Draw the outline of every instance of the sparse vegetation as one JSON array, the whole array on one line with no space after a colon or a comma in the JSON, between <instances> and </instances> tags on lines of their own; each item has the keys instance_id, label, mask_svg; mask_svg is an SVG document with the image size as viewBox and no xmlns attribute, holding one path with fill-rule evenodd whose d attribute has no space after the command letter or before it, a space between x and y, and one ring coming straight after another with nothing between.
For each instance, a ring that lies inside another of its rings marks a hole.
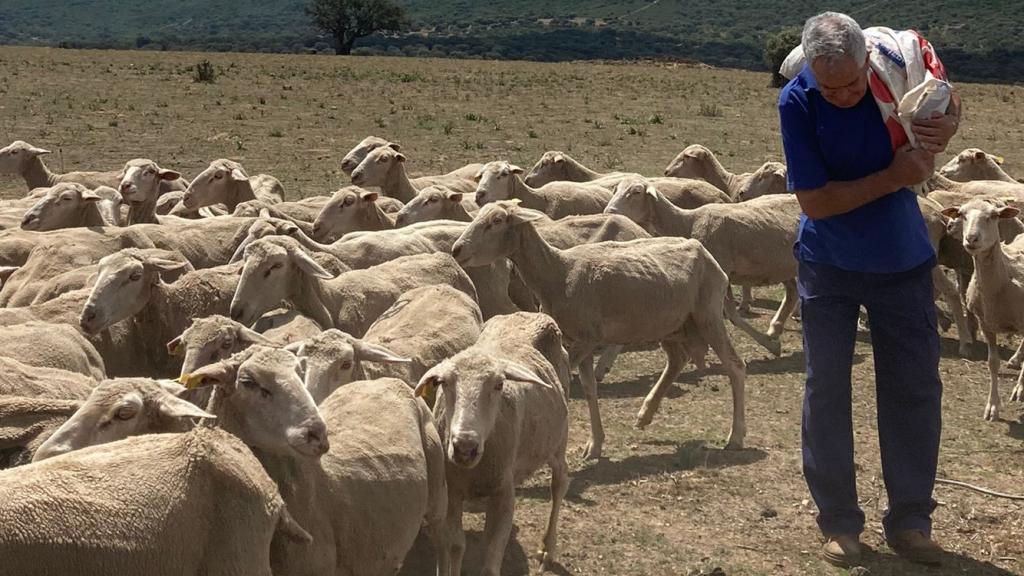
<instances>
[{"instance_id":1,"label":"sparse vegetation","mask_svg":"<svg viewBox=\"0 0 1024 576\"><path fill-rule=\"evenodd\" d=\"M212 63L208 60L204 59L195 65L193 75L193 82L211 84L216 81L216 72Z\"/></svg>"}]
</instances>

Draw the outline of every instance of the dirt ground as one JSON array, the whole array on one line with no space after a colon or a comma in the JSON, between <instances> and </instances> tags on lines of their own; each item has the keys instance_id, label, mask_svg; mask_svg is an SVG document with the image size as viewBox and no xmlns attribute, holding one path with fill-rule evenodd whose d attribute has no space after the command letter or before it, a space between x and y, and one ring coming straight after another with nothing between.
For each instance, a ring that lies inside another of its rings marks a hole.
<instances>
[{"instance_id":1,"label":"dirt ground","mask_svg":"<svg viewBox=\"0 0 1024 576\"><path fill-rule=\"evenodd\" d=\"M768 159L781 160L775 103L777 91L766 87L767 75L698 67L645 64L563 64L303 56L77 51L0 47L0 146L19 138L55 152L46 159L54 170L111 169L134 157L150 157L191 177L216 157L239 159L250 173L265 172L279 176L291 197L326 194L347 183L338 166L344 153L364 136L374 134L401 142L413 173L438 173L469 162L508 159L528 169L544 150L561 149L597 170L627 169L657 176L680 149L693 142L708 145L732 171L749 171ZM607 435L604 461L582 462L579 455L587 435L586 409L577 386L570 407L571 483L560 526L560 574L679 575L845 574L819 560L813 507L800 470L799 431L804 363L798 322L790 322L781 358L774 358L734 331L733 339L748 364L747 395L748 446L742 451L722 451L732 412L728 384L723 375L684 370L653 424L643 432L632 427L641 400L662 369L661 352L633 352L622 357L599 390ZM951 553L942 569L920 569L899 560L882 544L880 520L885 506L874 415L873 368L868 334L858 343L854 370L855 426L860 499L868 519L866 540L879 551L866 565L872 575L1024 574L1024 521L1020 504L944 486L936 488L935 536ZM1015 375L1004 369L1002 422L982 421L988 379L982 343L970 359L957 358L954 334L943 335L944 424L939 476L980 484L1002 492L1022 492L1022 409L1007 400ZM1006 156L1008 172L1023 175L1024 97L1021 87L964 84L965 120L951 153L971 145ZM546 474L540 473L519 490L514 537L505 556L503 575L533 572L550 502ZM473 573L480 564L482 515L470 515L466 573ZM778 296L776 288L760 289L755 324L765 328ZM193 83L191 67L204 58L212 61L219 74L214 84ZM421 542L402 574L424 574L431 554ZM23 195L25 186L16 179L0 176L0 190L6 198Z\"/></svg>"}]
</instances>

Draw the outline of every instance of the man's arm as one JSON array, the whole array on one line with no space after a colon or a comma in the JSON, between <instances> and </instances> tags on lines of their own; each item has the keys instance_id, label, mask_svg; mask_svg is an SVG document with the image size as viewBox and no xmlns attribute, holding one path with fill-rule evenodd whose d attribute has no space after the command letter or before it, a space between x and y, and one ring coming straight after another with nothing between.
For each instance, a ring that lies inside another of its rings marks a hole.
<instances>
[{"instance_id":1,"label":"man's arm","mask_svg":"<svg viewBox=\"0 0 1024 576\"><path fill-rule=\"evenodd\" d=\"M934 153L919 149L907 151L897 151L889 167L859 179L848 181L828 181L825 185L815 189L805 190L795 190L798 201L804 213L811 219L822 219L846 213L903 188L926 180L934 171Z\"/></svg>"},{"instance_id":2,"label":"man's arm","mask_svg":"<svg viewBox=\"0 0 1024 576\"><path fill-rule=\"evenodd\" d=\"M950 98L950 102L945 114L936 113L929 119L915 121L912 126L912 130L920 145L924 149L936 153L944 152L948 143L958 130L961 113L961 100L958 94L954 91Z\"/></svg>"}]
</instances>

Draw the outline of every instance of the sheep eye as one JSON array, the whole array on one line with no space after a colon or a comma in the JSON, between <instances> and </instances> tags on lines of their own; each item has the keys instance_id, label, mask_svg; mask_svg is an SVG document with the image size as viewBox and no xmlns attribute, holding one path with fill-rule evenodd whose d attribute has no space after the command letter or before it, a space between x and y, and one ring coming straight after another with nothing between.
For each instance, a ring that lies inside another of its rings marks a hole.
<instances>
[{"instance_id":1,"label":"sheep eye","mask_svg":"<svg viewBox=\"0 0 1024 576\"><path fill-rule=\"evenodd\" d=\"M223 178L223 174L219 172L216 172L214 176L215 179L221 179Z\"/></svg>"},{"instance_id":2,"label":"sheep eye","mask_svg":"<svg viewBox=\"0 0 1024 576\"><path fill-rule=\"evenodd\" d=\"M232 348L233 344L233 340L226 340L221 344L221 348L226 350Z\"/></svg>"},{"instance_id":3,"label":"sheep eye","mask_svg":"<svg viewBox=\"0 0 1024 576\"><path fill-rule=\"evenodd\" d=\"M497 217L492 220L492 225L496 225L495 226L502 224L503 220L501 217Z\"/></svg>"},{"instance_id":4,"label":"sheep eye","mask_svg":"<svg viewBox=\"0 0 1024 576\"><path fill-rule=\"evenodd\" d=\"M251 378L247 377L240 377L237 382L247 389L254 389L258 387L256 383Z\"/></svg>"},{"instance_id":5,"label":"sheep eye","mask_svg":"<svg viewBox=\"0 0 1024 576\"><path fill-rule=\"evenodd\" d=\"M341 369L346 370L351 369L353 364L351 361L346 361L341 364Z\"/></svg>"},{"instance_id":6,"label":"sheep eye","mask_svg":"<svg viewBox=\"0 0 1024 576\"><path fill-rule=\"evenodd\" d=\"M433 203L437 202L438 199L436 198L428 198L426 202L429 203Z\"/></svg>"},{"instance_id":7,"label":"sheep eye","mask_svg":"<svg viewBox=\"0 0 1024 576\"><path fill-rule=\"evenodd\" d=\"M115 413L115 417L120 420L127 420L132 419L136 415L137 411L135 407L131 406L123 406Z\"/></svg>"},{"instance_id":8,"label":"sheep eye","mask_svg":"<svg viewBox=\"0 0 1024 576\"><path fill-rule=\"evenodd\" d=\"M129 276L129 280L132 281L138 281L140 280L142 276L141 272L134 272Z\"/></svg>"},{"instance_id":9,"label":"sheep eye","mask_svg":"<svg viewBox=\"0 0 1024 576\"><path fill-rule=\"evenodd\" d=\"M499 380L494 386L494 390L497 391L502 391L503 389L504 384L504 380Z\"/></svg>"},{"instance_id":10,"label":"sheep eye","mask_svg":"<svg viewBox=\"0 0 1024 576\"><path fill-rule=\"evenodd\" d=\"M268 399L273 395L270 391L266 389L261 387L260 390L260 395L262 399Z\"/></svg>"},{"instance_id":11,"label":"sheep eye","mask_svg":"<svg viewBox=\"0 0 1024 576\"><path fill-rule=\"evenodd\" d=\"M355 199L353 196L350 196L345 199L344 203L345 207L353 204Z\"/></svg>"}]
</instances>

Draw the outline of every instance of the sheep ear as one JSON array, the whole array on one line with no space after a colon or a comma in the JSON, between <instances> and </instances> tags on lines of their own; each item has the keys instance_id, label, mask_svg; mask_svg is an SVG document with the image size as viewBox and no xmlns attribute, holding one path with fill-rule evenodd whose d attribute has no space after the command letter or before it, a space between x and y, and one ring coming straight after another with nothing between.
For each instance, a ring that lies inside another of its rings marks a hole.
<instances>
[{"instance_id":1,"label":"sheep ear","mask_svg":"<svg viewBox=\"0 0 1024 576\"><path fill-rule=\"evenodd\" d=\"M175 171L166 169L160 169L158 175L161 180L173 181L181 178L181 174Z\"/></svg>"},{"instance_id":2,"label":"sheep ear","mask_svg":"<svg viewBox=\"0 0 1024 576\"><path fill-rule=\"evenodd\" d=\"M387 146L396 151L398 151L401 149L401 145L397 143L392 142L388 142Z\"/></svg>"},{"instance_id":3,"label":"sheep ear","mask_svg":"<svg viewBox=\"0 0 1024 576\"><path fill-rule=\"evenodd\" d=\"M38 147L33 146L29 146L25 151L33 155L40 155L51 154L51 151Z\"/></svg>"},{"instance_id":4,"label":"sheep ear","mask_svg":"<svg viewBox=\"0 0 1024 576\"><path fill-rule=\"evenodd\" d=\"M561 163L565 161L564 155L560 154L556 154L553 158L553 162L557 163Z\"/></svg>"},{"instance_id":5,"label":"sheep ear","mask_svg":"<svg viewBox=\"0 0 1024 576\"><path fill-rule=\"evenodd\" d=\"M230 175L233 180L238 181L246 181L250 178L241 167L237 167L232 170Z\"/></svg>"},{"instance_id":6,"label":"sheep ear","mask_svg":"<svg viewBox=\"0 0 1024 576\"><path fill-rule=\"evenodd\" d=\"M174 395L169 392L165 394L161 394L157 400L159 412L164 416L170 418L207 418L214 419L217 417L201 409L193 404Z\"/></svg>"},{"instance_id":7,"label":"sheep ear","mask_svg":"<svg viewBox=\"0 0 1024 576\"><path fill-rule=\"evenodd\" d=\"M414 395L420 398L426 398L433 394L443 381L442 377L435 372L436 368L427 372L418 382L414 390Z\"/></svg>"},{"instance_id":8,"label":"sheep ear","mask_svg":"<svg viewBox=\"0 0 1024 576\"><path fill-rule=\"evenodd\" d=\"M545 215L539 211L516 207L509 211L509 221L519 223L530 222L544 219Z\"/></svg>"},{"instance_id":9,"label":"sheep ear","mask_svg":"<svg viewBox=\"0 0 1024 576\"><path fill-rule=\"evenodd\" d=\"M979 150L974 153L974 159L978 161L983 161L986 157L986 153L980 150Z\"/></svg>"},{"instance_id":10,"label":"sheep ear","mask_svg":"<svg viewBox=\"0 0 1024 576\"><path fill-rule=\"evenodd\" d=\"M550 388L554 388L551 384L545 381L538 376L531 370L520 364L513 362L508 362L505 367L504 374L507 379L531 383Z\"/></svg>"},{"instance_id":11,"label":"sheep ear","mask_svg":"<svg viewBox=\"0 0 1024 576\"><path fill-rule=\"evenodd\" d=\"M958 206L948 208L944 209L941 213L948 218L953 219L957 219L960 215L960 207Z\"/></svg>"},{"instance_id":12,"label":"sheep ear","mask_svg":"<svg viewBox=\"0 0 1024 576\"><path fill-rule=\"evenodd\" d=\"M85 189L80 192L80 200L87 202L96 202L104 199L91 190Z\"/></svg>"},{"instance_id":13,"label":"sheep ear","mask_svg":"<svg viewBox=\"0 0 1024 576\"><path fill-rule=\"evenodd\" d=\"M298 357L302 356L304 352L305 343L302 341L290 343L282 348L289 352Z\"/></svg>"},{"instance_id":14,"label":"sheep ear","mask_svg":"<svg viewBox=\"0 0 1024 576\"><path fill-rule=\"evenodd\" d=\"M999 217L1003 219L1008 219L1017 217L1021 211L1017 208L1012 206L1006 206L1001 209L999 213Z\"/></svg>"},{"instance_id":15,"label":"sheep ear","mask_svg":"<svg viewBox=\"0 0 1024 576\"><path fill-rule=\"evenodd\" d=\"M238 262L242 260L244 255L244 251L247 245L248 245L254 240L253 236L250 234L239 244L228 263L234 263Z\"/></svg>"},{"instance_id":16,"label":"sheep ear","mask_svg":"<svg viewBox=\"0 0 1024 576\"><path fill-rule=\"evenodd\" d=\"M9 279L12 274L17 271L21 267L15 266L0 266L0 284Z\"/></svg>"},{"instance_id":17,"label":"sheep ear","mask_svg":"<svg viewBox=\"0 0 1024 576\"><path fill-rule=\"evenodd\" d=\"M365 191L360 194L361 200L365 202L376 202L379 196L379 192L369 191Z\"/></svg>"},{"instance_id":18,"label":"sheep ear","mask_svg":"<svg viewBox=\"0 0 1024 576\"><path fill-rule=\"evenodd\" d=\"M145 261L146 267L156 270L160 278L165 282L172 282L180 276L182 269L189 266L188 261L179 261L157 258L150 258Z\"/></svg>"},{"instance_id":19,"label":"sheep ear","mask_svg":"<svg viewBox=\"0 0 1024 576\"><path fill-rule=\"evenodd\" d=\"M400 162L404 163L406 161L406 157L402 154L398 152L395 156L395 159Z\"/></svg>"},{"instance_id":20,"label":"sheep ear","mask_svg":"<svg viewBox=\"0 0 1024 576\"><path fill-rule=\"evenodd\" d=\"M518 166L514 165L509 165L509 171L513 174L522 174L524 173L524 169Z\"/></svg>"},{"instance_id":21,"label":"sheep ear","mask_svg":"<svg viewBox=\"0 0 1024 576\"><path fill-rule=\"evenodd\" d=\"M322 279L331 279L335 277L326 270L305 252L300 249L290 250L297 266L304 272L314 277Z\"/></svg>"},{"instance_id":22,"label":"sheep ear","mask_svg":"<svg viewBox=\"0 0 1024 576\"><path fill-rule=\"evenodd\" d=\"M240 362L229 359L202 367L191 373L182 375L178 381L188 389L192 389L203 386L214 385L222 387L229 391L233 390Z\"/></svg>"},{"instance_id":23,"label":"sheep ear","mask_svg":"<svg viewBox=\"0 0 1024 576\"><path fill-rule=\"evenodd\" d=\"M179 335L167 343L166 346L167 351L170 356L178 356L181 352L182 337Z\"/></svg>"},{"instance_id":24,"label":"sheep ear","mask_svg":"<svg viewBox=\"0 0 1024 576\"><path fill-rule=\"evenodd\" d=\"M452 202L456 203L460 203L463 199L463 193L448 190L445 195L446 199Z\"/></svg>"},{"instance_id":25,"label":"sheep ear","mask_svg":"<svg viewBox=\"0 0 1024 576\"><path fill-rule=\"evenodd\" d=\"M482 178L483 174L484 176L485 167L481 167L476 173L473 178L475 182L479 182Z\"/></svg>"},{"instance_id":26,"label":"sheep ear","mask_svg":"<svg viewBox=\"0 0 1024 576\"><path fill-rule=\"evenodd\" d=\"M237 338L251 345L262 345L275 348L279 347L279 345L263 335L249 328L242 326L237 331Z\"/></svg>"},{"instance_id":27,"label":"sheep ear","mask_svg":"<svg viewBox=\"0 0 1024 576\"><path fill-rule=\"evenodd\" d=\"M646 190L645 190L647 194L654 198L658 198L658 192L654 185L650 184L646 187Z\"/></svg>"},{"instance_id":28,"label":"sheep ear","mask_svg":"<svg viewBox=\"0 0 1024 576\"><path fill-rule=\"evenodd\" d=\"M413 361L409 358L403 357L398 355L384 347L361 341L357 341L353 346L357 359L361 361L365 361L385 363L396 363L407 364Z\"/></svg>"}]
</instances>

